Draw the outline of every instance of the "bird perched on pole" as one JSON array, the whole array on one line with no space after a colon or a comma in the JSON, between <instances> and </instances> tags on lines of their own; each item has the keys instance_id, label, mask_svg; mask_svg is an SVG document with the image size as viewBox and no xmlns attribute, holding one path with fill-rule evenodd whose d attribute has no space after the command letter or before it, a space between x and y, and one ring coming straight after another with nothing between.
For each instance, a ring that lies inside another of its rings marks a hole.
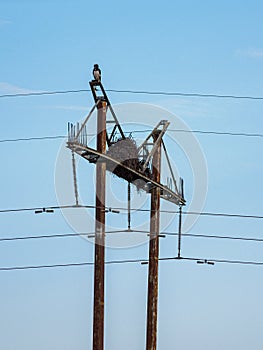
<instances>
[{"instance_id":1,"label":"bird perched on pole","mask_svg":"<svg viewBox=\"0 0 263 350\"><path fill-rule=\"evenodd\" d=\"M101 71L98 64L94 64L93 73L94 80L99 81L100 83L101 79Z\"/></svg>"}]
</instances>

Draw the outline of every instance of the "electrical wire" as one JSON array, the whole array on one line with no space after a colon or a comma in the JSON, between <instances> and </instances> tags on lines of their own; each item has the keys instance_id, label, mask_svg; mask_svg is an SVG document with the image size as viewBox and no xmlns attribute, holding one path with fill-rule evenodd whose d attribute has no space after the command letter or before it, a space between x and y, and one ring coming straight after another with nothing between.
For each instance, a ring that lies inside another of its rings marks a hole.
<instances>
[{"instance_id":1,"label":"electrical wire","mask_svg":"<svg viewBox=\"0 0 263 350\"><path fill-rule=\"evenodd\" d=\"M253 133L231 132L227 132L203 130L193 130L173 129L168 129L169 132L189 133L206 134L208 135L231 136L247 137L254 138L263 138L263 134L259 133ZM35 141L49 140L66 139L68 135L56 135L54 136L30 137L24 138L4 139L0 139L0 143L14 142ZM147 130L137 130L130 132L124 132L124 134L128 134L128 135L132 134L150 132L151 130L149 129ZM92 137L97 135L93 133L91 134L87 134L87 136Z\"/></svg>"},{"instance_id":2,"label":"electrical wire","mask_svg":"<svg viewBox=\"0 0 263 350\"><path fill-rule=\"evenodd\" d=\"M4 139L0 140L0 143L14 142L31 141L47 140L51 140L62 139L66 138L68 136L58 135L56 136L50 136L36 137L20 138L8 139Z\"/></svg>"},{"instance_id":3,"label":"electrical wire","mask_svg":"<svg viewBox=\"0 0 263 350\"><path fill-rule=\"evenodd\" d=\"M193 215L208 216L227 217L232 218L239 218L256 219L263 219L263 216L257 215L252 215L229 213L222 213L204 212L182 212L182 214L189 215ZM164 210L163 212L165 212ZM168 212L167 210L166 212Z\"/></svg>"},{"instance_id":4,"label":"electrical wire","mask_svg":"<svg viewBox=\"0 0 263 350\"><path fill-rule=\"evenodd\" d=\"M239 260L221 259L214 259L194 258L185 257L181 258L184 260L195 261L207 261L215 263L235 264L244 265L252 265L263 266L263 262L259 261L249 261Z\"/></svg>"},{"instance_id":5,"label":"electrical wire","mask_svg":"<svg viewBox=\"0 0 263 350\"><path fill-rule=\"evenodd\" d=\"M64 209L68 209L73 208L71 209L78 208L96 208L96 206L90 205L81 206L80 204L79 206L73 205L64 205L60 206L52 206L32 207L22 208L6 209L2 209L1 208L0 213L11 213L20 212L33 211L37 211L46 209L57 210Z\"/></svg>"},{"instance_id":6,"label":"electrical wire","mask_svg":"<svg viewBox=\"0 0 263 350\"><path fill-rule=\"evenodd\" d=\"M259 100L263 100L263 96L236 95L220 94L208 93L210 94L200 93L195 93L173 92L162 91L132 90L104 89L108 92L119 93L132 94L153 95L176 96L188 97L209 98L232 99ZM90 89L79 89L75 90L66 90L48 91L30 92L26 93L4 94L0 95L0 98L29 97L30 96L40 96L51 95L64 94L77 93L90 92Z\"/></svg>"},{"instance_id":7,"label":"electrical wire","mask_svg":"<svg viewBox=\"0 0 263 350\"><path fill-rule=\"evenodd\" d=\"M24 208L4 209L0 209L0 213L13 213L31 211L37 211L41 210L45 211L45 209L57 210L66 209L96 209L100 208L108 210L110 213L113 209L117 211L122 210L126 212L128 209L124 207L107 207L109 206L101 207L93 205L63 205L61 206L53 206L31 207ZM236 218L257 219L263 219L263 215L240 214L236 213L210 212L198 212L182 211L182 215L193 215L206 216L223 217ZM177 214L180 212L177 210L160 210L159 212L162 213ZM134 208L129 209L136 212L150 212L150 209Z\"/></svg>"},{"instance_id":8,"label":"electrical wire","mask_svg":"<svg viewBox=\"0 0 263 350\"><path fill-rule=\"evenodd\" d=\"M216 239L233 240L244 241L259 242L263 242L263 238L249 237L236 236L212 234L189 233L182 233L181 235L182 237L199 238ZM170 236L178 236L178 232L169 232L163 231L159 234ZM150 233L149 231L133 230L130 231L133 232L144 233L148 234Z\"/></svg>"},{"instance_id":9,"label":"electrical wire","mask_svg":"<svg viewBox=\"0 0 263 350\"><path fill-rule=\"evenodd\" d=\"M17 241L21 240L21 241L25 240L44 239L56 238L75 237L86 236L92 234L90 233L85 233L81 234L77 233L66 233L64 234L59 234L41 235L37 235L39 236L33 235L29 236L13 237L6 237L0 238L0 242L9 241ZM93 233L94 235L94 232Z\"/></svg>"},{"instance_id":10,"label":"electrical wire","mask_svg":"<svg viewBox=\"0 0 263 350\"><path fill-rule=\"evenodd\" d=\"M44 213L46 209L54 210L69 209L96 209L101 208L109 211L110 212L113 210L122 210L126 212L129 209L122 207L112 207L104 206L106 207L101 207L94 205L77 205L73 204L75 205L47 206L27 208L2 209L0 209L0 213L14 213L26 211L34 211L43 210ZM228 213L202 212L187 211L182 211L182 215L192 215L209 216L226 217L233 218L256 219L263 219L263 215L259 215ZM161 210L158 212L169 214L177 214L180 212L177 210ZM136 208L132 208L129 210L137 212L149 212L152 210L148 209Z\"/></svg>"},{"instance_id":11,"label":"electrical wire","mask_svg":"<svg viewBox=\"0 0 263 350\"><path fill-rule=\"evenodd\" d=\"M86 236L89 238L91 238L87 236L91 236L91 235L95 237L95 232L93 232L95 231L91 232L75 233L77 232L71 233L61 233L55 234L35 235L26 236L12 237L4 237L0 238L0 242L9 241L14 241L21 240L21 241L25 240L44 239L58 238L73 237L82 237ZM119 231L113 230L115 231L109 231L105 232L106 236L107 234L123 232L126 230L117 230Z\"/></svg>"},{"instance_id":12,"label":"electrical wire","mask_svg":"<svg viewBox=\"0 0 263 350\"><path fill-rule=\"evenodd\" d=\"M80 89L76 90L71 90L45 91L34 92L22 93L8 94L4 94L0 95L0 98L7 98L20 97L39 96L51 95L64 94L77 93L88 92L91 90L89 89Z\"/></svg>"},{"instance_id":13,"label":"electrical wire","mask_svg":"<svg viewBox=\"0 0 263 350\"><path fill-rule=\"evenodd\" d=\"M221 94L217 94L209 93L211 94L199 93L193 93L175 92L155 91L132 90L125 90L107 89L106 92L122 93L135 94L154 95L175 96L190 97L214 98L233 99L238 99L259 100L263 100L263 97L259 96L244 96Z\"/></svg>"},{"instance_id":14,"label":"electrical wire","mask_svg":"<svg viewBox=\"0 0 263 350\"><path fill-rule=\"evenodd\" d=\"M65 238L70 237L82 237L95 238L95 234L95 232L84 232L82 233L60 233L56 234L36 235L21 236L9 237L1 237L0 242L17 241L29 240L42 239ZM210 239L219 239L239 241L263 242L263 238L237 236L223 235L207 234L193 233L183 233L181 237L199 238ZM150 234L150 231L135 230L131 229L129 230L121 230L109 231L105 232L106 236L109 234L114 234L118 233L122 234L129 233L141 233ZM178 236L178 232L169 232L163 231L159 233L161 234L169 236ZM89 236L94 236L94 237L87 237Z\"/></svg>"},{"instance_id":15,"label":"electrical wire","mask_svg":"<svg viewBox=\"0 0 263 350\"><path fill-rule=\"evenodd\" d=\"M218 259L209 259L190 257L165 257L157 259L160 261L184 261L182 260L189 261L201 262L220 263L240 265L246 265L263 266L263 262L259 261L248 261L240 260ZM0 271L28 270L44 269L59 268L82 266L92 266L95 264L92 262L78 262L74 263L54 264L38 265L16 266L0 267ZM126 264L133 263L148 264L148 259L126 259L124 260L114 260L106 261L104 265L109 265Z\"/></svg>"},{"instance_id":16,"label":"electrical wire","mask_svg":"<svg viewBox=\"0 0 263 350\"><path fill-rule=\"evenodd\" d=\"M182 237L204 238L211 239L222 239L227 240L244 241L259 242L263 242L263 238L249 237L234 236L224 235L219 235L211 234L211 235L195 233L186 233L182 234ZM178 233L164 232L161 233L163 234L173 236L178 236Z\"/></svg>"},{"instance_id":17,"label":"electrical wire","mask_svg":"<svg viewBox=\"0 0 263 350\"><path fill-rule=\"evenodd\" d=\"M218 135L231 136L250 137L256 137L263 138L263 134L259 133L251 133L233 132L228 132L214 131L196 130L188 130L172 129L168 129L168 131L175 132L192 133L205 134Z\"/></svg>"}]
</instances>

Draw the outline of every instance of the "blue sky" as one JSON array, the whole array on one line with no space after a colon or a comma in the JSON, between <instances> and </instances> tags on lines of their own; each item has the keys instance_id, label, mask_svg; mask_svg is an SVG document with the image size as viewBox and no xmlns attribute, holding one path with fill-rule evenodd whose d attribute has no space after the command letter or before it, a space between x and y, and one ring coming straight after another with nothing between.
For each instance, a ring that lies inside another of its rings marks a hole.
<instances>
[{"instance_id":1,"label":"blue sky","mask_svg":"<svg viewBox=\"0 0 263 350\"><path fill-rule=\"evenodd\" d=\"M99 63L102 69L104 88L120 90L139 90L246 96L263 96L262 77L263 54L262 35L262 17L263 5L261 1L173 1L151 2L145 1L121 2L59 1L0 0L0 95L44 91L87 89L94 63ZM158 349L184 348L189 349L262 350L262 267L229 264L201 265L186 261L160 262L160 278L158 336ZM93 267L79 267L0 272L1 288L0 347L7 350L92 349ZM193 97L112 93L108 94L116 109L119 120L128 131L141 126L154 126L158 117L171 120L171 128L176 129L181 121L192 130L251 133L263 133L262 112L262 100L197 98ZM191 134L199 143L207 165L208 185L204 211L262 215L262 138L204 134ZM0 142L2 164L0 209L36 207L58 205L54 180L60 150L65 148L61 139L36 141ZM143 349L145 345L147 278L147 267L139 264L106 266L105 349ZM47 136L66 135L67 121L76 122L83 119L93 105L91 92L76 94L4 98L0 98L1 127L0 140ZM0 242L0 267L54 264L93 261L94 245L79 237ZM262 243L183 237L182 256L237 260L263 261ZM60 211L51 214L34 215L34 212L1 213L1 237L13 237L74 232ZM262 220L213 217L200 217L189 232L208 235L212 234L262 238ZM186 211L193 199L195 181L201 173L191 167L187 153L180 145L188 140L172 130L166 140L171 158L179 174L185 179ZM94 204L93 166L80 160L78 170L81 198L85 204ZM108 248L106 254L108 260L147 258L148 244L120 249ZM177 251L177 239L171 235L160 241L160 257L173 256ZM60 185L73 193L69 151L65 150L66 163L64 177L59 179ZM121 192L126 188L121 180L107 176L118 201L126 202ZM126 216L122 214L107 216L109 226L126 225ZM147 216L136 213L132 219L134 225L147 221ZM165 229L171 232L177 232L177 216ZM75 213L77 221L85 226L85 217ZM149 114L153 104L159 113ZM87 231L91 231L95 228L87 221ZM108 195L108 206L112 205L113 197Z\"/></svg>"}]
</instances>

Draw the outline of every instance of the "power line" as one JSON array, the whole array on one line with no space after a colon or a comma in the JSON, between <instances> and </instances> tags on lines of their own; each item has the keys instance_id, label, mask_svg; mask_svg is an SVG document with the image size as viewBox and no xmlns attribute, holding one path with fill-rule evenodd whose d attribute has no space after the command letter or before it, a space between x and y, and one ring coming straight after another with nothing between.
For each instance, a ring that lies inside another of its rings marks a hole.
<instances>
[{"instance_id":1,"label":"power line","mask_svg":"<svg viewBox=\"0 0 263 350\"><path fill-rule=\"evenodd\" d=\"M0 140L0 143L14 142L31 141L48 140L59 139L63 139L67 137L62 135L58 135L56 136L50 136L36 137L20 138L8 139L4 139Z\"/></svg>"},{"instance_id":2,"label":"power line","mask_svg":"<svg viewBox=\"0 0 263 350\"><path fill-rule=\"evenodd\" d=\"M248 261L240 260L218 259L209 259L190 257L166 257L157 259L160 261L184 261L182 260L189 261L193 261L197 262L208 261L211 263L220 263L240 265L246 265L263 266L263 262L259 261ZM92 262L77 262L75 263L54 264L36 265L18 266L0 267L0 271L28 270L45 269L58 268L88 266L92 266L95 264ZM127 259L123 260L112 260L104 262L107 265L112 265L123 264L136 263L147 264L149 260L145 259Z\"/></svg>"},{"instance_id":3,"label":"power line","mask_svg":"<svg viewBox=\"0 0 263 350\"><path fill-rule=\"evenodd\" d=\"M256 215L252 215L229 213L222 213L204 212L182 212L183 214L190 215L210 216L219 217L239 218L257 219L263 219L263 216Z\"/></svg>"},{"instance_id":4,"label":"power line","mask_svg":"<svg viewBox=\"0 0 263 350\"><path fill-rule=\"evenodd\" d=\"M33 207L16 208L12 209L2 209L1 208L0 213L13 213L20 212L33 211L37 211L45 209L57 210L75 208L96 208L95 206L91 205L80 206L72 205L62 205L64 206L59 206Z\"/></svg>"},{"instance_id":5,"label":"power line","mask_svg":"<svg viewBox=\"0 0 263 350\"><path fill-rule=\"evenodd\" d=\"M29 240L42 239L46 239L74 237L83 237L85 236L89 238L95 238L95 232L83 232L81 233L59 233L55 234L35 235L22 236L10 237L4 237L0 238L0 242L17 241ZM238 241L263 242L263 238L237 236L223 235L207 234L193 233L185 233L181 235L184 237L196 238L215 239L231 240ZM150 231L135 230L131 229L129 230L120 230L110 231L106 232L106 236L109 234L119 233L123 234L128 233L141 233L150 234ZM161 234L169 236L178 236L178 232L169 232L163 231L159 233Z\"/></svg>"},{"instance_id":6,"label":"power line","mask_svg":"<svg viewBox=\"0 0 263 350\"><path fill-rule=\"evenodd\" d=\"M62 264L44 265L36 265L20 266L2 267L0 267L0 271L4 271L21 270L25 270L40 269L59 268L65 267L82 266L91 266L94 264L91 262L84 262L82 263L70 263Z\"/></svg>"},{"instance_id":7,"label":"power line","mask_svg":"<svg viewBox=\"0 0 263 350\"><path fill-rule=\"evenodd\" d=\"M4 237L0 238L0 242L9 241L17 241L21 240L21 241L25 240L44 239L63 238L68 237L72 237L95 236L95 232L93 232L95 231L91 232L75 233L77 232L71 233L61 233L55 234L35 235L22 236L12 237ZM126 231L124 230L113 230L115 231L110 231L104 232L107 234L122 232Z\"/></svg>"},{"instance_id":8,"label":"power line","mask_svg":"<svg viewBox=\"0 0 263 350\"><path fill-rule=\"evenodd\" d=\"M247 237L234 236L218 235L211 234L211 235L204 234L187 233L183 234L182 235L182 236L189 237L199 238L218 239L241 241L262 242L263 242L263 238ZM167 235L172 235L172 233L163 233ZM178 235L177 233L173 235Z\"/></svg>"},{"instance_id":9,"label":"power line","mask_svg":"<svg viewBox=\"0 0 263 350\"><path fill-rule=\"evenodd\" d=\"M252 265L263 266L263 262L257 261L250 261L238 260L220 259L214 259L192 258L185 257L181 258L184 260L195 261L209 261L215 263L235 264L238 265Z\"/></svg>"},{"instance_id":10,"label":"power line","mask_svg":"<svg viewBox=\"0 0 263 350\"><path fill-rule=\"evenodd\" d=\"M4 94L0 95L0 98L7 98L20 97L39 96L49 95L66 94L75 93L88 92L91 90L89 89L79 89L77 90L67 90L49 91L42 91L36 92L22 93L8 94Z\"/></svg>"},{"instance_id":11,"label":"power line","mask_svg":"<svg viewBox=\"0 0 263 350\"><path fill-rule=\"evenodd\" d=\"M94 209L101 208L94 205L64 205L60 206L53 206L31 207L24 208L4 209L0 209L0 213L13 213L31 211L50 210L73 209ZM263 219L263 215L242 214L234 213L212 212L197 212L183 211L182 214L185 215L193 215L206 216L223 217L236 218L257 219ZM128 209L124 207L110 207L106 206L106 207L102 209L106 209L110 212L113 210L121 210L126 212ZM150 209L135 208L131 208L130 211L141 212L150 212ZM160 213L177 214L179 213L178 210L160 210Z\"/></svg>"},{"instance_id":12,"label":"power line","mask_svg":"<svg viewBox=\"0 0 263 350\"><path fill-rule=\"evenodd\" d=\"M107 89L106 91L110 92L121 93L137 94L152 95L158 95L173 96L194 97L214 98L235 99L240 99L259 100L263 100L263 97L259 96L251 96L225 95L217 94L209 93L211 94L197 93L191 93L175 92L155 91L148 91L138 90L140 91L134 90L123 90Z\"/></svg>"},{"instance_id":13,"label":"power line","mask_svg":"<svg viewBox=\"0 0 263 350\"><path fill-rule=\"evenodd\" d=\"M41 235L37 235L39 236L33 235L29 236L13 237L6 237L0 238L0 242L9 241L18 241L40 239L60 238L71 237L77 237L90 235L92 233L81 233L83 234L75 233L67 233L63 234L59 234ZM94 235L94 232L93 233Z\"/></svg>"},{"instance_id":14,"label":"power line","mask_svg":"<svg viewBox=\"0 0 263 350\"><path fill-rule=\"evenodd\" d=\"M232 132L227 132L203 130L194 130L174 129L170 129L167 131L173 132L192 133L212 135L227 136L233 136L257 138L263 138L263 134L259 133L254 133ZM49 140L66 139L68 135L56 135L54 136L46 136L21 138L5 139L0 139L0 143L15 142L34 141ZM124 134L128 134L128 135L132 134L149 132L152 130L137 130L130 132L124 132ZM90 134L86 135L92 137L97 135L94 133Z\"/></svg>"},{"instance_id":15,"label":"power line","mask_svg":"<svg viewBox=\"0 0 263 350\"><path fill-rule=\"evenodd\" d=\"M236 236L224 235L207 234L193 233L182 233L181 235L184 237L198 238L217 239L245 241L258 242L263 242L263 238L249 237ZM159 233L164 235L171 236L178 236L178 233L176 232L169 232L163 231ZM150 232L149 231L131 230L133 232L143 233L150 234Z\"/></svg>"},{"instance_id":16,"label":"power line","mask_svg":"<svg viewBox=\"0 0 263 350\"><path fill-rule=\"evenodd\" d=\"M207 94L203 93L195 93L173 92L162 91L132 90L124 90L110 89L106 89L107 92L119 93L132 94L153 95L176 96L188 97L209 98L232 99L263 100L263 96L241 95L216 94L212 93ZM89 92L91 89L79 89L75 90L66 90L48 91L30 92L26 93L4 94L0 95L0 98L27 97L32 96L54 95L61 94L65 94L78 93Z\"/></svg>"},{"instance_id":17,"label":"power line","mask_svg":"<svg viewBox=\"0 0 263 350\"><path fill-rule=\"evenodd\" d=\"M194 133L203 134L222 135L228 136L232 136L249 137L258 137L263 138L263 134L259 133L251 133L233 132L228 132L214 131L196 130L183 130L177 129L179 130L173 129L167 131L176 132Z\"/></svg>"}]
</instances>

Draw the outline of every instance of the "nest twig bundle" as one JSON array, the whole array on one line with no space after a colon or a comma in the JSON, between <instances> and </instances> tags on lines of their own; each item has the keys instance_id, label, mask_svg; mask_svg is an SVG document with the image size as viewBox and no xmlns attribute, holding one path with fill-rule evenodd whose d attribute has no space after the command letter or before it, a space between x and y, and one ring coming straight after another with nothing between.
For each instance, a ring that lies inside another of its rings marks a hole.
<instances>
[{"instance_id":1,"label":"nest twig bundle","mask_svg":"<svg viewBox=\"0 0 263 350\"><path fill-rule=\"evenodd\" d=\"M142 164L139 159L138 150L135 141L131 139L127 138L128 139L121 139L116 142L110 146L107 152L107 155L114 159L118 161L122 164L132 169L145 175L142 169ZM119 165L112 162L107 163L107 169L113 173L117 176L124 179L129 182L133 182L139 179L139 175L133 173Z\"/></svg>"}]
</instances>

